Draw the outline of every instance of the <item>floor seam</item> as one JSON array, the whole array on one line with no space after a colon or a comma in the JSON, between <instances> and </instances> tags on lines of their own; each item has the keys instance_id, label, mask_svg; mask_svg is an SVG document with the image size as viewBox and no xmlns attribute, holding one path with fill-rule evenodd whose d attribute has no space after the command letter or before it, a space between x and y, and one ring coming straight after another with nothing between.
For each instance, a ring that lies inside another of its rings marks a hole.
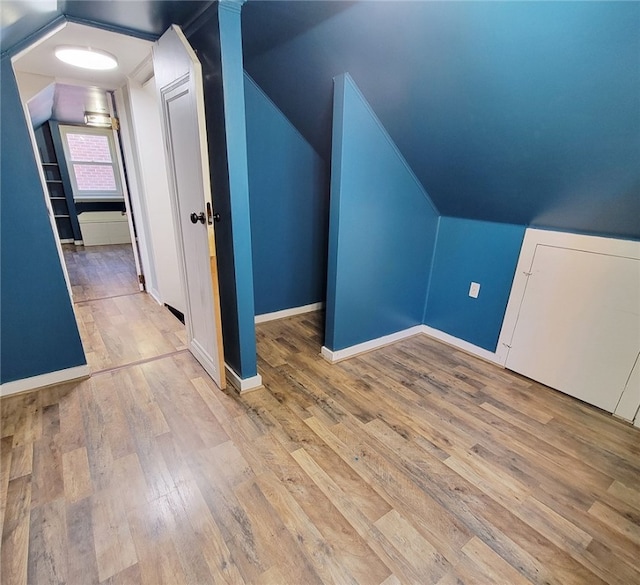
<instances>
[{"instance_id":1,"label":"floor seam","mask_svg":"<svg viewBox=\"0 0 640 585\"><path fill-rule=\"evenodd\" d=\"M102 297L94 299L74 300L74 304L78 304L87 303L104 300L123 297L128 296L132 296L145 293L145 291L137 291L135 292L126 293L115 295Z\"/></svg>"},{"instance_id":2,"label":"floor seam","mask_svg":"<svg viewBox=\"0 0 640 585\"><path fill-rule=\"evenodd\" d=\"M184 353L189 351L188 348L184 348L156 356L146 358L129 363L111 367L95 371L91 371L91 377L98 375L115 372L121 370L131 367L137 366Z\"/></svg>"}]
</instances>

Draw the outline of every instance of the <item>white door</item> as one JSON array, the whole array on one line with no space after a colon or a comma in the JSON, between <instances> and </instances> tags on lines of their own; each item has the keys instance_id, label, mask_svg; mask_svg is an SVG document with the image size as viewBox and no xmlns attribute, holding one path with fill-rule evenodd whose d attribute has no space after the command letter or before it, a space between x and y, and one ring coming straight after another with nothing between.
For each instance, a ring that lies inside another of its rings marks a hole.
<instances>
[{"instance_id":1,"label":"white door","mask_svg":"<svg viewBox=\"0 0 640 585\"><path fill-rule=\"evenodd\" d=\"M138 277L138 287L142 292L145 288L145 280L144 271L151 272L150 268L151 264L148 260L148 251L144 247L140 245L133 223L133 207L125 174L124 170L125 168L121 153L123 150L118 125L112 129L113 135L113 140L116 146L115 151L117 163L118 171L120 182L124 196L124 205L127 215L127 223L129 227L129 237L131 240L131 248L133 251L133 258L136 268L136 273ZM109 105L109 114L115 119L115 107L113 94L107 92L107 101ZM138 224L138 229L142 228L143 217L141 213L137 213L136 220ZM144 270L141 255L141 247L147 260ZM142 237L142 243L146 245L146 238Z\"/></svg>"},{"instance_id":2,"label":"white door","mask_svg":"<svg viewBox=\"0 0 640 585\"><path fill-rule=\"evenodd\" d=\"M185 292L186 307L185 318L189 349L220 387L224 389L225 381L218 289L218 283L205 126L204 121L204 101L200 63L180 29L174 25L154 44L153 58L156 81L162 112L162 121L178 248Z\"/></svg>"},{"instance_id":3,"label":"white door","mask_svg":"<svg viewBox=\"0 0 640 585\"><path fill-rule=\"evenodd\" d=\"M610 412L614 412L621 399L640 349L640 260L636 257L538 244L527 272L528 276L506 362L506 367Z\"/></svg>"}]
</instances>

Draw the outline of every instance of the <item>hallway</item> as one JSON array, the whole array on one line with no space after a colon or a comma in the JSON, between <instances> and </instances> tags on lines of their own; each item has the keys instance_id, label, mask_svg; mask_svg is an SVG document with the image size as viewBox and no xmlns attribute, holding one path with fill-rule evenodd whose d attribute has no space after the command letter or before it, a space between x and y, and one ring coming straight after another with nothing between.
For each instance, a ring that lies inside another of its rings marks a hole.
<instances>
[{"instance_id":1,"label":"hallway","mask_svg":"<svg viewBox=\"0 0 640 585\"><path fill-rule=\"evenodd\" d=\"M182 345L180 322L142 293L119 287L120 294L109 298L105 266L95 257L103 282L93 292L89 284L80 284L85 298L76 305L93 374L89 380L2 399L0 455L1 584L216 585L220 584L293 585L362 585L627 584L640 582L640 431L590 406L420 335L332 366L319 357L323 322L317 312L262 324L257 328L259 364L266 388L240 396L232 390L220 391Z\"/></svg>"},{"instance_id":2,"label":"hallway","mask_svg":"<svg viewBox=\"0 0 640 585\"><path fill-rule=\"evenodd\" d=\"M184 326L165 308L159 305L148 295L139 290L135 266L130 243L91 247L62 246L74 296L74 308L87 361L93 374L122 366L172 354L186 349L186 335Z\"/></svg>"}]
</instances>

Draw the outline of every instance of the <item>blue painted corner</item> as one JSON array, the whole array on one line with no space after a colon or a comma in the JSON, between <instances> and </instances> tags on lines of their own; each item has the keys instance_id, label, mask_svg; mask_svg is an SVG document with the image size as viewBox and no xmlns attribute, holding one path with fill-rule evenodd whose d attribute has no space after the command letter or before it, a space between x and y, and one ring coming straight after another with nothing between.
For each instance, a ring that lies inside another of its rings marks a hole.
<instances>
[{"instance_id":1,"label":"blue painted corner","mask_svg":"<svg viewBox=\"0 0 640 585\"><path fill-rule=\"evenodd\" d=\"M345 74L335 79L331 196L325 346L334 351L396 332L421 323L435 238L438 214L425 191L415 177L351 78Z\"/></svg>"},{"instance_id":2,"label":"blue painted corner","mask_svg":"<svg viewBox=\"0 0 640 585\"><path fill-rule=\"evenodd\" d=\"M255 309L258 315L302 306L324 301L326 280L326 250L328 215L328 192L325 163L308 143L249 76L245 76L245 91L249 182Z\"/></svg>"},{"instance_id":3,"label":"blue painted corner","mask_svg":"<svg viewBox=\"0 0 640 585\"><path fill-rule=\"evenodd\" d=\"M507 304L525 230L523 226L441 217L424 320L425 324L490 351L495 351ZM468 296L471 281L481 284L479 296L475 299Z\"/></svg>"}]
</instances>

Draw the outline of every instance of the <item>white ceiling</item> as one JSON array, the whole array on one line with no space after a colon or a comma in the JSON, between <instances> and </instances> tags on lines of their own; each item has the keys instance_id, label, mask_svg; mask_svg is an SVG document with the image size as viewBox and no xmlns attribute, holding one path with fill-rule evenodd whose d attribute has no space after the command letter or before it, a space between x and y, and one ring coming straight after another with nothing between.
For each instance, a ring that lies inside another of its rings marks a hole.
<instances>
[{"instance_id":1,"label":"white ceiling","mask_svg":"<svg viewBox=\"0 0 640 585\"><path fill-rule=\"evenodd\" d=\"M14 62L14 68L18 71L53 77L60 81L95 86L108 90L114 90L126 84L126 78L151 54L152 42L75 23L66 23L60 30L24 52ZM119 65L118 69L103 71L94 71L77 68L59 61L54 54L55 48L60 45L78 45L106 51L114 55L118 59Z\"/></svg>"},{"instance_id":2,"label":"white ceiling","mask_svg":"<svg viewBox=\"0 0 640 585\"><path fill-rule=\"evenodd\" d=\"M34 96L30 95L28 104L33 125L37 126L51 117L60 121L70 123L82 123L85 111L108 111L105 92L117 89L125 85L128 78L151 56L152 42L75 23L65 23L61 28L23 52L14 60L13 64L20 82L21 73L42 76L41 86L48 85ZM117 69L104 71L95 71L78 68L59 61L54 54L55 48L60 45L79 45L109 52L117 58L119 65Z\"/></svg>"}]
</instances>

